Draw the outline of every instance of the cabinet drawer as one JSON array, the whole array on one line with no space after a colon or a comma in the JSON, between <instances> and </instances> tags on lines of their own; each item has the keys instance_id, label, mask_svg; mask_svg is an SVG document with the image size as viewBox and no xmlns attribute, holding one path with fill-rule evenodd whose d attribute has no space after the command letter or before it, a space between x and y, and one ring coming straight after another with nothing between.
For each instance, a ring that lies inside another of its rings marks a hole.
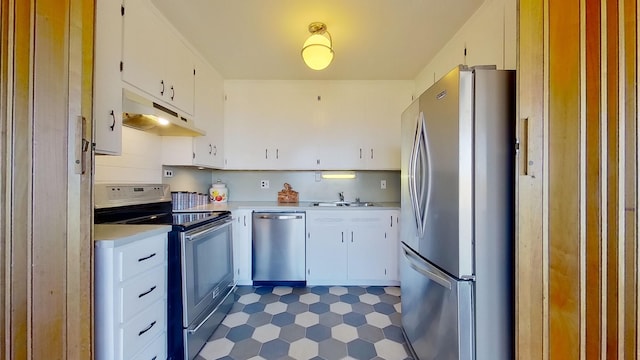
<instances>
[{"instance_id":1,"label":"cabinet drawer","mask_svg":"<svg viewBox=\"0 0 640 360\"><path fill-rule=\"evenodd\" d=\"M166 268L163 266L158 266L131 279L124 283L120 290L121 292L119 308L121 309L120 318L120 322L123 323L129 320L138 313L159 299L165 296L166 292Z\"/></svg>"},{"instance_id":2,"label":"cabinet drawer","mask_svg":"<svg viewBox=\"0 0 640 360\"><path fill-rule=\"evenodd\" d=\"M160 234L131 244L118 249L117 258L119 262L118 266L119 280L124 281L140 273L160 264L164 263L166 256L166 248L167 234Z\"/></svg>"},{"instance_id":3,"label":"cabinet drawer","mask_svg":"<svg viewBox=\"0 0 640 360\"><path fill-rule=\"evenodd\" d=\"M125 324L120 330L121 343L123 344L123 354L133 354L143 348L148 344L161 332L166 331L166 303L164 299L155 303L144 311Z\"/></svg>"},{"instance_id":4,"label":"cabinet drawer","mask_svg":"<svg viewBox=\"0 0 640 360\"><path fill-rule=\"evenodd\" d=\"M163 360L167 357L166 353L167 349L167 345L166 332L163 332L157 336L155 340L152 340L152 343L131 359L134 360Z\"/></svg>"}]
</instances>

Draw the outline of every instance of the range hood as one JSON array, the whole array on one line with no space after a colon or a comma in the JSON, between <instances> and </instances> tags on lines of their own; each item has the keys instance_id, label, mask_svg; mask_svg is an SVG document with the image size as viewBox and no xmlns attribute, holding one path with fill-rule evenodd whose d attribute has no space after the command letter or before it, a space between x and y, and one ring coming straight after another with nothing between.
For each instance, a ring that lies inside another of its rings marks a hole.
<instances>
[{"instance_id":1,"label":"range hood","mask_svg":"<svg viewBox=\"0 0 640 360\"><path fill-rule=\"evenodd\" d=\"M193 137L206 135L204 131L195 127L191 119L146 98L127 90L123 89L123 114L122 119L123 125L129 127L163 136L189 136Z\"/></svg>"}]
</instances>

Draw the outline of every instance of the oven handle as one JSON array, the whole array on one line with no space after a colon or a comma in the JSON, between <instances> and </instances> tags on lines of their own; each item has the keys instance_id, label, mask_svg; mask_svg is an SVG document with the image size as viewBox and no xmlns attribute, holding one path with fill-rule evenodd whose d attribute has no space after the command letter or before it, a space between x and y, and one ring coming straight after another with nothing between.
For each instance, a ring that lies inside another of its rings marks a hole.
<instances>
[{"instance_id":1,"label":"oven handle","mask_svg":"<svg viewBox=\"0 0 640 360\"><path fill-rule=\"evenodd\" d=\"M186 235L186 240L192 242L198 241L202 239L199 239L210 233L231 225L232 221L232 219L225 219L223 223L217 226L214 226L198 232L191 234Z\"/></svg>"},{"instance_id":2,"label":"oven handle","mask_svg":"<svg viewBox=\"0 0 640 360\"><path fill-rule=\"evenodd\" d=\"M232 288L227 294L219 303L214 309L214 310L210 312L204 320L198 324L195 328L191 329L187 329L188 333L192 334L196 332L209 320L211 316L217 312L220 306L222 306L227 298L231 295L235 293L236 283L232 284Z\"/></svg>"}]
</instances>

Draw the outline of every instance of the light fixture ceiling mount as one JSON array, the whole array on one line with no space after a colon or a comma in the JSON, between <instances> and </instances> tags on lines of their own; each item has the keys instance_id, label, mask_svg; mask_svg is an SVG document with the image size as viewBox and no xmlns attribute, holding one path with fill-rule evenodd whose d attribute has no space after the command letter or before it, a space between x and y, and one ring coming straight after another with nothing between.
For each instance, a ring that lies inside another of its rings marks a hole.
<instances>
[{"instance_id":1,"label":"light fixture ceiling mount","mask_svg":"<svg viewBox=\"0 0 640 360\"><path fill-rule=\"evenodd\" d=\"M334 52L332 46L332 39L325 24L321 22L313 22L309 25L308 29L311 34L304 44L301 53L304 61L308 67L314 70L321 70L326 68L332 61L334 56Z\"/></svg>"}]
</instances>

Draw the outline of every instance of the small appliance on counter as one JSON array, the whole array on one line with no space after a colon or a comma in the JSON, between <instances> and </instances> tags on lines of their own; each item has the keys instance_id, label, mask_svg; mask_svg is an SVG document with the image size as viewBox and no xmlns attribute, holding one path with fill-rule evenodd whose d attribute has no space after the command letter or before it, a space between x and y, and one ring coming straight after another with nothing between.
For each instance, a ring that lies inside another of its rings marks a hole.
<instances>
[{"instance_id":1,"label":"small appliance on counter","mask_svg":"<svg viewBox=\"0 0 640 360\"><path fill-rule=\"evenodd\" d=\"M209 190L209 197L210 201L215 203L228 202L228 190L225 184L220 181L222 180L217 180L216 184L213 184Z\"/></svg>"}]
</instances>

